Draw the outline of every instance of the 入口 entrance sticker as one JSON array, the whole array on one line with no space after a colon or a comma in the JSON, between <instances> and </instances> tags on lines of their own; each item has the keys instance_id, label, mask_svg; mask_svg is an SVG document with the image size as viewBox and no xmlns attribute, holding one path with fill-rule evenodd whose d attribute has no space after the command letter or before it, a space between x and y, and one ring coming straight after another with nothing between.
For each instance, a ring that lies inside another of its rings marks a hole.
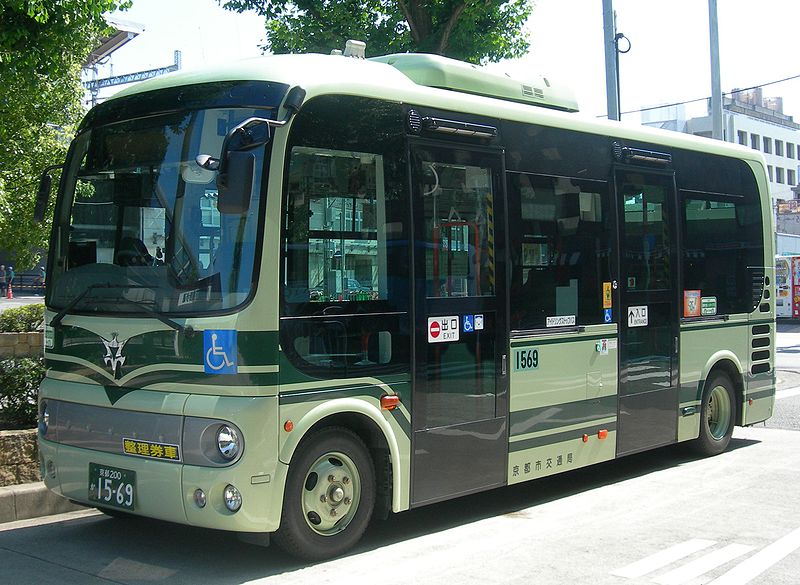
<instances>
[{"instance_id":1,"label":"\u5165\u53e3 entrance sticker","mask_svg":"<svg viewBox=\"0 0 800 585\"><path fill-rule=\"evenodd\" d=\"M712 316L717 314L717 298L712 296L707 297L701 297L701 315L706 316Z\"/></svg>"}]
</instances>

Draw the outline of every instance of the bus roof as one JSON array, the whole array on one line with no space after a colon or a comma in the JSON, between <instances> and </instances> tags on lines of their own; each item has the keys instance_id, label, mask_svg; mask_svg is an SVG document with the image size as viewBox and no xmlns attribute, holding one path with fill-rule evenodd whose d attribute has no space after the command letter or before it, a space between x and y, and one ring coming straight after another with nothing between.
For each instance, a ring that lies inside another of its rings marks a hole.
<instances>
[{"instance_id":1,"label":"bus roof","mask_svg":"<svg viewBox=\"0 0 800 585\"><path fill-rule=\"evenodd\" d=\"M269 81L302 87L306 92L306 100L325 94L357 95L459 112L466 112L489 117L556 127L583 132L731 156L763 163L763 155L757 151L731 143L681 133L589 117L576 113L577 105L571 93L543 78L529 86L535 90L550 86L542 98L522 99L507 95L516 91L523 82L503 77L476 66L437 56L416 54L392 55L365 60L337 55L307 54L265 56L237 61L204 69L181 71L139 83L118 93L107 101L171 87L219 81Z\"/></svg>"}]
</instances>

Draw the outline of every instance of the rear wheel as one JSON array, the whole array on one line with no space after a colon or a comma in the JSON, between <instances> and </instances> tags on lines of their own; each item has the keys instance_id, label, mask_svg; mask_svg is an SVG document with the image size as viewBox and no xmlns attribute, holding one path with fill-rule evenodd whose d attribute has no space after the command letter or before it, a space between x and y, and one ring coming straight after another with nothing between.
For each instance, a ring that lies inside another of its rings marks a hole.
<instances>
[{"instance_id":1,"label":"rear wheel","mask_svg":"<svg viewBox=\"0 0 800 585\"><path fill-rule=\"evenodd\" d=\"M370 520L375 502L375 475L373 463L367 448L358 436L345 428L331 427L322 430L310 436L301 443L291 462L286 485L281 523L273 538L279 546L294 556L309 560L321 560L341 554L356 544L363 534Z\"/></svg>"},{"instance_id":2,"label":"rear wheel","mask_svg":"<svg viewBox=\"0 0 800 585\"><path fill-rule=\"evenodd\" d=\"M707 380L703 395L701 410L700 433L697 439L693 441L692 446L695 451L703 455L715 455L721 453L728 447L735 424L735 403L733 385L727 375L719 373Z\"/></svg>"}]
</instances>

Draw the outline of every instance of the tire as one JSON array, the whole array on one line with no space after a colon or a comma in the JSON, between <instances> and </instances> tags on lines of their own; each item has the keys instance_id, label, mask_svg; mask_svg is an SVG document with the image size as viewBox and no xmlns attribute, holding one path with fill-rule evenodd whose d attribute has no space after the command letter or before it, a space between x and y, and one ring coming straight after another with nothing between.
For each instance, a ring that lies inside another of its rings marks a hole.
<instances>
[{"instance_id":1,"label":"tire","mask_svg":"<svg viewBox=\"0 0 800 585\"><path fill-rule=\"evenodd\" d=\"M728 447L735 424L735 414L736 410L733 385L728 376L719 372L707 381L704 389L701 408L700 432L698 437L691 444L694 451L705 456L712 456L724 452Z\"/></svg>"},{"instance_id":2,"label":"tire","mask_svg":"<svg viewBox=\"0 0 800 585\"><path fill-rule=\"evenodd\" d=\"M313 434L303 440L291 461L285 489L281 522L278 530L273 536L275 543L291 555L305 560L316 561L338 556L354 546L362 536L372 516L376 494L374 464L367 448L361 439L351 431L340 427L329 427Z\"/></svg>"}]
</instances>

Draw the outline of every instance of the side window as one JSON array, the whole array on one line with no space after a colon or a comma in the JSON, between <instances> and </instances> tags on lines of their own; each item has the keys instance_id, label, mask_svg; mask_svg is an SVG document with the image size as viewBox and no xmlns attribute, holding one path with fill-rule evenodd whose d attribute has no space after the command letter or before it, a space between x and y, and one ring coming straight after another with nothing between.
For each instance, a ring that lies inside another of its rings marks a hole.
<instances>
[{"instance_id":1,"label":"side window","mask_svg":"<svg viewBox=\"0 0 800 585\"><path fill-rule=\"evenodd\" d=\"M565 320L547 319L554 317L574 317L574 323L582 325L603 323L603 282L611 282L610 223L608 185L604 182L514 173L508 173L509 214L511 229L512 272L510 297L511 307L511 329L518 330L543 328Z\"/></svg>"},{"instance_id":2,"label":"side window","mask_svg":"<svg viewBox=\"0 0 800 585\"><path fill-rule=\"evenodd\" d=\"M408 277L409 256L407 231L409 210L402 114L400 105L342 96L325 96L307 103L295 118L287 152L283 229L281 344L286 356L298 369L316 377L347 377L408 369L409 352L408 301L410 295ZM345 111L360 112L356 117L341 115Z\"/></svg>"},{"instance_id":3,"label":"side window","mask_svg":"<svg viewBox=\"0 0 800 585\"><path fill-rule=\"evenodd\" d=\"M301 279L286 284L287 300L319 302L373 301L387 298L386 213L382 154L294 147L290 155L288 201L293 207L291 229L287 234L289 246L307 246L307 265L293 273Z\"/></svg>"},{"instance_id":4,"label":"side window","mask_svg":"<svg viewBox=\"0 0 800 585\"><path fill-rule=\"evenodd\" d=\"M703 194L689 191L681 191L684 224L683 237L683 267L684 289L700 291L700 297L711 299L705 304L709 314L726 314L751 311L757 306L760 295L756 295L756 289L760 292L759 275L763 277L763 243L761 227L761 214L758 200L753 198Z\"/></svg>"}]
</instances>

